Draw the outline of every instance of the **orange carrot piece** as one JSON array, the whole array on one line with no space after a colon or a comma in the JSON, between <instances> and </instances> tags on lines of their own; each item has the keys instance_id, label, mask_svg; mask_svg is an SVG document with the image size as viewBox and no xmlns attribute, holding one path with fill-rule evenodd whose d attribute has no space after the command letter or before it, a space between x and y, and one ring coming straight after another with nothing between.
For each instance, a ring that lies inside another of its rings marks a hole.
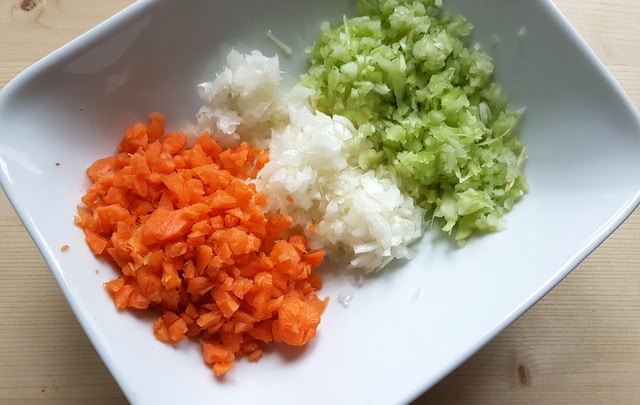
<instances>
[{"instance_id":1,"label":"orange carrot piece","mask_svg":"<svg viewBox=\"0 0 640 405\"><path fill-rule=\"evenodd\" d=\"M135 153L138 149L143 147L147 145L148 141L147 126L143 123L137 123L128 128L124 138L122 140L118 146L118 151L128 153Z\"/></svg>"},{"instance_id":2,"label":"orange carrot piece","mask_svg":"<svg viewBox=\"0 0 640 405\"><path fill-rule=\"evenodd\" d=\"M96 182L104 176L113 171L114 162L117 159L113 156L97 159L95 162L86 169L86 172L92 181Z\"/></svg>"},{"instance_id":3,"label":"orange carrot piece","mask_svg":"<svg viewBox=\"0 0 640 405\"><path fill-rule=\"evenodd\" d=\"M147 134L149 142L153 142L159 139L164 133L164 127L165 119L164 115L156 112L149 114L149 123L147 131Z\"/></svg>"},{"instance_id":4,"label":"orange carrot piece","mask_svg":"<svg viewBox=\"0 0 640 405\"><path fill-rule=\"evenodd\" d=\"M218 377L223 375L227 372L235 368L234 364L230 362L221 362L219 363L214 363L212 368L216 376L218 376Z\"/></svg>"},{"instance_id":5,"label":"orange carrot piece","mask_svg":"<svg viewBox=\"0 0 640 405\"><path fill-rule=\"evenodd\" d=\"M109 242L106 238L99 234L88 229L85 233L85 240L93 254L97 255L101 255L107 247Z\"/></svg>"},{"instance_id":6,"label":"orange carrot piece","mask_svg":"<svg viewBox=\"0 0 640 405\"><path fill-rule=\"evenodd\" d=\"M178 210L169 210L159 209L152 213L143 224L142 229L143 240L146 245L155 244L170 241L186 235L191 229L191 222L185 217L184 213Z\"/></svg>"},{"instance_id":7,"label":"orange carrot piece","mask_svg":"<svg viewBox=\"0 0 640 405\"><path fill-rule=\"evenodd\" d=\"M325 251L319 250L307 253L303 255L303 260L314 268L318 267L323 261L325 256Z\"/></svg>"},{"instance_id":8,"label":"orange carrot piece","mask_svg":"<svg viewBox=\"0 0 640 405\"><path fill-rule=\"evenodd\" d=\"M218 342L208 341L203 341L202 345L204 360L207 364L223 363L227 363L233 361L234 357L234 353L229 348Z\"/></svg>"},{"instance_id":9,"label":"orange carrot piece","mask_svg":"<svg viewBox=\"0 0 640 405\"><path fill-rule=\"evenodd\" d=\"M96 160L85 172L92 183L82 198L74 223L83 229L87 245L93 254L110 259L120 270L121 276L104 284L117 309L153 310L160 313L153 325L153 332L158 340L175 345L189 337L199 338L204 361L218 377L234 369L236 360L243 357L256 362L263 354L263 346L278 340L295 346L304 344L314 337L327 301L318 297L317 292L322 287L322 277L313 271L324 259L324 251L308 251L305 237L292 229L293 219L285 215L267 216L263 210L269 198L246 181L268 162L268 153L247 143L225 150L206 133L199 135L190 147L184 133L164 133L165 117L154 112L147 123L137 123L128 128L113 156Z\"/></svg>"},{"instance_id":10,"label":"orange carrot piece","mask_svg":"<svg viewBox=\"0 0 640 405\"><path fill-rule=\"evenodd\" d=\"M297 346L305 344L314 337L316 333L316 329L320 322L320 315L313 307L296 297L285 298L281 306L278 310L278 322L275 334L283 341L288 344Z\"/></svg>"},{"instance_id":11,"label":"orange carrot piece","mask_svg":"<svg viewBox=\"0 0 640 405\"><path fill-rule=\"evenodd\" d=\"M239 308L240 304L237 299L231 294L223 289L219 285L212 290L212 295L218 307L222 313L226 318L230 318L234 313Z\"/></svg>"}]
</instances>

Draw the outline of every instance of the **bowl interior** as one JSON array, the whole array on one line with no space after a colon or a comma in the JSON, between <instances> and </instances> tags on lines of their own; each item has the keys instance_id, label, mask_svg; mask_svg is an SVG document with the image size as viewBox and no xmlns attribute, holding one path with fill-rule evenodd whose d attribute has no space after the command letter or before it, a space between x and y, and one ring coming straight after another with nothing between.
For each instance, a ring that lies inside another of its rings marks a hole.
<instances>
[{"instance_id":1,"label":"bowl interior","mask_svg":"<svg viewBox=\"0 0 640 405\"><path fill-rule=\"evenodd\" d=\"M335 22L356 9L353 1L246 0L173 2L143 0L26 70L0 92L0 161L2 186L52 270L83 327L132 403L180 403L214 397L223 402L345 402L387 404L408 401L430 387L541 298L624 220L637 205L640 186L640 126L637 111L587 47L549 1L479 1L449 0L444 9L464 14L475 26L473 37L495 60L497 81L503 85L514 108L527 107L520 131L528 152L527 173L531 191L507 216L507 230L474 239L463 249L457 249L435 229L423 238L416 260L397 264L358 287L348 274L329 270L323 292L331 298L317 339L302 351L276 347L257 364L244 363L223 382L215 381L202 362L197 345L166 346L154 340L148 318L116 311L101 284L116 274L108 264L95 260L85 246L82 232L73 225L74 212L87 183L83 170L95 159L111 154L127 126L156 110L165 113L170 130L178 130L193 120L200 103L195 84L212 79L232 47L244 52L257 48L267 55L278 53L278 46L266 36L268 30L294 49L290 57L280 56L286 86L294 84L306 63L305 48L311 44L324 20ZM355 293L348 309L338 303L337 296L348 289ZM66 243L72 247L67 253L59 250Z\"/></svg>"}]
</instances>

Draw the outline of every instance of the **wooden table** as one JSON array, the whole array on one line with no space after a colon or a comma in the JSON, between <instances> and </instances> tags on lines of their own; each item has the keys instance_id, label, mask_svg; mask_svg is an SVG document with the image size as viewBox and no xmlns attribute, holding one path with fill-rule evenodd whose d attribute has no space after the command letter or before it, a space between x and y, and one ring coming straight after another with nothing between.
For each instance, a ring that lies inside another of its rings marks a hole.
<instances>
[{"instance_id":1,"label":"wooden table","mask_svg":"<svg viewBox=\"0 0 640 405\"><path fill-rule=\"evenodd\" d=\"M636 212L615 233L556 288L523 316L449 376L422 397L415 403L496 404L631 404L640 403L640 231L640 212ZM2 193L0 199L0 404L57 403L125 404L126 400L83 332L43 260ZM0 0L0 88L29 65L129 4L132 0ZM636 0L557 0L556 3L601 58L635 103L640 107L640 3Z\"/></svg>"}]
</instances>

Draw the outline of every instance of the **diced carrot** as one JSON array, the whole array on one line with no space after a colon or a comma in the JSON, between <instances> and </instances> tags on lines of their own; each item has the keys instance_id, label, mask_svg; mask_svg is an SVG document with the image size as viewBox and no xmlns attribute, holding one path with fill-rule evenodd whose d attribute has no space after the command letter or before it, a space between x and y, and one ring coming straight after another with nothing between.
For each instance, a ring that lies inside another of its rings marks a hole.
<instances>
[{"instance_id":1,"label":"diced carrot","mask_svg":"<svg viewBox=\"0 0 640 405\"><path fill-rule=\"evenodd\" d=\"M227 372L235 368L234 364L230 362L222 362L220 363L214 363L212 368L216 376L221 376Z\"/></svg>"},{"instance_id":2,"label":"diced carrot","mask_svg":"<svg viewBox=\"0 0 640 405\"><path fill-rule=\"evenodd\" d=\"M209 133L205 132L200 135L196 139L195 143L201 146L206 153L212 156L218 156L222 151L222 149L218 143L211 137Z\"/></svg>"},{"instance_id":3,"label":"diced carrot","mask_svg":"<svg viewBox=\"0 0 640 405\"><path fill-rule=\"evenodd\" d=\"M98 255L102 254L106 248L109 242L105 237L101 235L96 232L89 230L85 230L85 240L93 254Z\"/></svg>"},{"instance_id":4,"label":"diced carrot","mask_svg":"<svg viewBox=\"0 0 640 405\"><path fill-rule=\"evenodd\" d=\"M212 310L199 315L196 322L200 327L205 329L210 327L222 320L222 313L216 310Z\"/></svg>"},{"instance_id":5,"label":"diced carrot","mask_svg":"<svg viewBox=\"0 0 640 405\"><path fill-rule=\"evenodd\" d=\"M87 175L91 178L92 181L96 182L100 180L104 176L108 173L112 172L114 164L116 158L113 156L97 159L86 171Z\"/></svg>"},{"instance_id":6,"label":"diced carrot","mask_svg":"<svg viewBox=\"0 0 640 405\"><path fill-rule=\"evenodd\" d=\"M134 154L130 157L129 164L131 167L131 173L135 175L145 174L149 174L151 171L147 163L146 157L140 154Z\"/></svg>"},{"instance_id":7,"label":"diced carrot","mask_svg":"<svg viewBox=\"0 0 640 405\"><path fill-rule=\"evenodd\" d=\"M214 299L219 308L222 313L226 318L230 318L234 313L239 308L240 304L237 299L230 293L219 286L213 287L212 294Z\"/></svg>"},{"instance_id":8,"label":"diced carrot","mask_svg":"<svg viewBox=\"0 0 640 405\"><path fill-rule=\"evenodd\" d=\"M154 334L157 339L163 342L167 343L171 342L168 328L163 318L164 317L159 317L154 321L153 328Z\"/></svg>"},{"instance_id":9,"label":"diced carrot","mask_svg":"<svg viewBox=\"0 0 640 405\"><path fill-rule=\"evenodd\" d=\"M233 280L232 287L230 291L238 298L243 299L246 294L253 288L253 282L249 279L241 276Z\"/></svg>"},{"instance_id":10,"label":"diced carrot","mask_svg":"<svg viewBox=\"0 0 640 405\"><path fill-rule=\"evenodd\" d=\"M168 329L170 339L172 343L176 343L180 341L186 337L185 334L188 329L186 323L181 317L171 324Z\"/></svg>"},{"instance_id":11,"label":"diced carrot","mask_svg":"<svg viewBox=\"0 0 640 405\"><path fill-rule=\"evenodd\" d=\"M209 278L201 276L193 277L187 279L187 285L186 292L190 294L197 294L204 295L213 288L213 286Z\"/></svg>"},{"instance_id":12,"label":"diced carrot","mask_svg":"<svg viewBox=\"0 0 640 405\"><path fill-rule=\"evenodd\" d=\"M161 277L155 274L155 269L151 268L148 266L142 266L136 270L136 281L141 294L151 302L160 302L162 297L161 293L163 288Z\"/></svg>"},{"instance_id":13,"label":"diced carrot","mask_svg":"<svg viewBox=\"0 0 640 405\"><path fill-rule=\"evenodd\" d=\"M186 333L188 329L186 324L183 318L171 311L167 311L155 320L153 326L154 335L160 340L166 343L177 344L186 337Z\"/></svg>"},{"instance_id":14,"label":"diced carrot","mask_svg":"<svg viewBox=\"0 0 640 405\"><path fill-rule=\"evenodd\" d=\"M147 125L143 123L138 123L129 127L126 132L125 136L122 140L117 149L121 152L130 153L130 154L134 153L139 149L145 147L148 143Z\"/></svg>"},{"instance_id":15,"label":"diced carrot","mask_svg":"<svg viewBox=\"0 0 640 405\"><path fill-rule=\"evenodd\" d=\"M149 142L153 142L159 139L164 133L164 127L165 119L164 115L156 112L149 114L149 123L147 131L147 134Z\"/></svg>"},{"instance_id":16,"label":"diced carrot","mask_svg":"<svg viewBox=\"0 0 640 405\"><path fill-rule=\"evenodd\" d=\"M143 241L147 244L156 244L170 241L186 235L191 229L191 223L180 210L168 210L160 209L153 212L142 225L142 229Z\"/></svg>"},{"instance_id":17,"label":"diced carrot","mask_svg":"<svg viewBox=\"0 0 640 405\"><path fill-rule=\"evenodd\" d=\"M260 170L268 163L269 159L269 155L266 151L265 153L262 153L258 158L256 162L256 170Z\"/></svg>"},{"instance_id":18,"label":"diced carrot","mask_svg":"<svg viewBox=\"0 0 640 405\"><path fill-rule=\"evenodd\" d=\"M131 215L127 209L119 205L113 204L109 205L98 206L94 211L98 220L97 228L104 231L115 231L119 222L129 222L131 219Z\"/></svg>"},{"instance_id":19,"label":"diced carrot","mask_svg":"<svg viewBox=\"0 0 640 405\"><path fill-rule=\"evenodd\" d=\"M118 152L112 156L96 160L86 171L92 183L82 198L74 223L84 230L86 243L93 254L110 259L120 270L120 276L104 284L117 309L153 310L159 313L152 330L158 340L175 345L189 337L200 339L204 362L211 367L216 376L221 376L235 367L234 362L245 355L252 362L261 359L264 345L275 340L298 346L304 344L314 337L327 301L318 297L316 292L322 287L322 277L313 271L324 259L324 251L308 251L305 237L292 228L293 219L285 215L266 215L264 211L269 196L259 192L247 179L254 176L268 161L268 153L245 142L234 148L224 149L206 133L197 137L191 148L184 133L164 133L165 118L162 114L152 113L147 124L140 122L129 127L118 146Z\"/></svg>"},{"instance_id":20,"label":"diced carrot","mask_svg":"<svg viewBox=\"0 0 640 405\"><path fill-rule=\"evenodd\" d=\"M253 326L253 328L249 331L250 335L256 339L266 343L273 341L272 320L265 320Z\"/></svg>"},{"instance_id":21,"label":"diced carrot","mask_svg":"<svg viewBox=\"0 0 640 405\"><path fill-rule=\"evenodd\" d=\"M323 261L325 256L325 251L319 250L307 253L303 255L303 260L314 268L319 266Z\"/></svg>"},{"instance_id":22,"label":"diced carrot","mask_svg":"<svg viewBox=\"0 0 640 405\"><path fill-rule=\"evenodd\" d=\"M317 327L320 322L320 315L313 307L296 297L285 298L281 306L278 310L278 322L275 334L284 342L291 345L304 345L315 336Z\"/></svg>"},{"instance_id":23,"label":"diced carrot","mask_svg":"<svg viewBox=\"0 0 640 405\"><path fill-rule=\"evenodd\" d=\"M229 363L233 361L234 357L234 353L230 349L219 342L211 341L203 341L202 345L204 361L208 364L225 363Z\"/></svg>"},{"instance_id":24,"label":"diced carrot","mask_svg":"<svg viewBox=\"0 0 640 405\"><path fill-rule=\"evenodd\" d=\"M170 134L166 134L162 140L161 144L162 146L162 151L168 153L172 155L176 155L184 149L187 143L187 138L184 134L180 133L174 133Z\"/></svg>"}]
</instances>

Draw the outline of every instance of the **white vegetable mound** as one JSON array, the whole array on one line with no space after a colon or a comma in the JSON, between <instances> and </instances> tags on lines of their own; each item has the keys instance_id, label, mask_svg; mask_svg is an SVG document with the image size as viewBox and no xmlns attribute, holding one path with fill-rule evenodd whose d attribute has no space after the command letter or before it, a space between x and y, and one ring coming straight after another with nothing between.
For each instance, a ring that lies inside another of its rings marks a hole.
<instances>
[{"instance_id":1,"label":"white vegetable mound","mask_svg":"<svg viewBox=\"0 0 640 405\"><path fill-rule=\"evenodd\" d=\"M199 132L206 131L210 132L213 138L225 146L236 144L241 140L246 140L257 146L264 147L269 137L271 127L287 119L287 112L280 99L279 91L280 81L279 61L277 57L266 58L258 51L254 51L246 56L233 49L227 56L227 66L216 77L214 81L198 84L199 95L204 104L196 114L197 124L195 129Z\"/></svg>"},{"instance_id":2,"label":"white vegetable mound","mask_svg":"<svg viewBox=\"0 0 640 405\"><path fill-rule=\"evenodd\" d=\"M391 175L385 170L363 170L357 164L360 151L368 149L366 142L347 118L337 115L332 117L312 109L307 101L310 90L295 86L287 95L279 92L279 65L277 57L267 58L257 51L245 56L233 50L228 58L228 66L213 82L200 84L199 88L204 105L198 114L198 127L236 142L240 140L268 140L270 160L258 174L254 182L258 190L269 195L267 209L271 212L291 215L295 224L304 229L312 247L326 249L329 256L342 255L348 258L349 267L360 269L367 273L380 270L393 259L408 259L413 256L409 246L423 234L423 211L407 196L400 191Z\"/></svg>"}]
</instances>

